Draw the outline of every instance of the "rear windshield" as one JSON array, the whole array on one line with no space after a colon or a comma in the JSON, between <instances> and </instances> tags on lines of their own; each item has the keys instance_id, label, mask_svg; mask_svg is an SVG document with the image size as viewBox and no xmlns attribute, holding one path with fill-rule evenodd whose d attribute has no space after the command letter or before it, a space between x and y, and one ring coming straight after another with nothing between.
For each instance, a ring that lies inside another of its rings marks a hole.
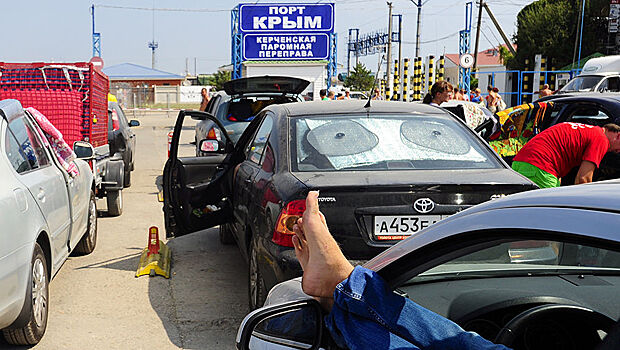
<instances>
[{"instance_id":1,"label":"rear windshield","mask_svg":"<svg viewBox=\"0 0 620 350\"><path fill-rule=\"evenodd\" d=\"M503 167L493 154L467 127L458 122L451 115L418 115L402 114L400 115L378 115L306 117L291 118L291 167L293 171L318 171L375 170L484 169Z\"/></svg>"},{"instance_id":2,"label":"rear windshield","mask_svg":"<svg viewBox=\"0 0 620 350\"><path fill-rule=\"evenodd\" d=\"M249 97L237 98L230 100L227 113L225 117L228 121L235 122L249 122L263 109L268 106L274 104L279 104L293 102L298 102L296 98L288 96L271 96Z\"/></svg>"},{"instance_id":3,"label":"rear windshield","mask_svg":"<svg viewBox=\"0 0 620 350\"><path fill-rule=\"evenodd\" d=\"M581 77L577 77L572 80L565 86L560 91L567 92L583 92L592 91L597 84L602 78L598 76L585 76Z\"/></svg>"}]
</instances>

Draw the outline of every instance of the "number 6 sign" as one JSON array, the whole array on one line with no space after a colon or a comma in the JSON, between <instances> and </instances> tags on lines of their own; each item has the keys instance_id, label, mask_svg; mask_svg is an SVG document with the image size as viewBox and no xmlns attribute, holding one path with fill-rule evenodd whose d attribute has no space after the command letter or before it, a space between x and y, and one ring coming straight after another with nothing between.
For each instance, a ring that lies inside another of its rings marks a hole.
<instances>
[{"instance_id":1,"label":"number 6 sign","mask_svg":"<svg viewBox=\"0 0 620 350\"><path fill-rule=\"evenodd\" d=\"M463 54L460 58L459 63L461 67L467 69L472 67L474 62L474 57L470 54Z\"/></svg>"}]
</instances>

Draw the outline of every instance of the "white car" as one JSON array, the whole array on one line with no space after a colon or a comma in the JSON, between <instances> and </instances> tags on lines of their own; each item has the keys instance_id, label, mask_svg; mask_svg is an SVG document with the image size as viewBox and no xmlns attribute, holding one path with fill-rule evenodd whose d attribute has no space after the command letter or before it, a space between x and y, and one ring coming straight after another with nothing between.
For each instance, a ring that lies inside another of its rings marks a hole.
<instances>
[{"instance_id":1,"label":"white car","mask_svg":"<svg viewBox=\"0 0 620 350\"><path fill-rule=\"evenodd\" d=\"M49 306L49 282L72 252L82 255L91 253L95 249L97 230L97 215L93 184L93 175L88 163L81 159L74 160L80 174L72 178L62 167L53 150L43 138L39 126L17 100L2 100L0 105L0 197L0 327L8 343L24 345L38 343L46 329ZM76 142L75 148L79 147L83 158L93 157L94 149L87 142Z\"/></svg>"}]
</instances>

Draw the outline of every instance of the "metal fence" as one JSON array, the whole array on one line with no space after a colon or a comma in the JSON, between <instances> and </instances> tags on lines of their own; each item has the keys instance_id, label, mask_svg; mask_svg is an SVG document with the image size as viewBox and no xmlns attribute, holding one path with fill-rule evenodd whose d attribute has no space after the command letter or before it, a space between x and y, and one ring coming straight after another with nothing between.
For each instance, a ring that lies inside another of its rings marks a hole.
<instances>
[{"instance_id":1,"label":"metal fence","mask_svg":"<svg viewBox=\"0 0 620 350\"><path fill-rule=\"evenodd\" d=\"M143 108L151 106L155 103L155 95L153 87L130 87L132 86L121 84L116 84L110 87L110 93L116 96L117 99L123 108L129 109L134 108Z\"/></svg>"}]
</instances>

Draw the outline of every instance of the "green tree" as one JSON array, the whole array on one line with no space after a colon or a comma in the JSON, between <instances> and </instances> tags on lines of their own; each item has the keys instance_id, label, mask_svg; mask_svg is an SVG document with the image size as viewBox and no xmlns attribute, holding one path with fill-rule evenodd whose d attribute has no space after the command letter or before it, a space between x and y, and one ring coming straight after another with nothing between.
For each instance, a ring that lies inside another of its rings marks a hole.
<instances>
[{"instance_id":1,"label":"green tree","mask_svg":"<svg viewBox=\"0 0 620 350\"><path fill-rule=\"evenodd\" d=\"M526 69L525 60L530 60L527 69L533 69L534 56L539 53L551 60L554 67L560 67L571 63L575 44L575 36L580 25L579 16L581 5L581 0L540 0L525 6L519 13L517 17L517 33L514 40L517 45L517 55L513 59L505 58L507 64L510 69ZM581 58L598 51L604 52L608 37L607 28L607 17L609 13L609 0L586 0L586 5L583 28L582 51Z\"/></svg>"},{"instance_id":2,"label":"green tree","mask_svg":"<svg viewBox=\"0 0 620 350\"><path fill-rule=\"evenodd\" d=\"M228 72L217 71L211 76L207 79L208 84L213 86L218 90L223 90L223 84L231 80L231 72L226 71Z\"/></svg>"},{"instance_id":3,"label":"green tree","mask_svg":"<svg viewBox=\"0 0 620 350\"><path fill-rule=\"evenodd\" d=\"M353 69L350 73L345 80L343 85L353 90L362 91L369 91L372 87L374 81L374 77L371 71L366 68L362 63L358 63Z\"/></svg>"}]
</instances>

